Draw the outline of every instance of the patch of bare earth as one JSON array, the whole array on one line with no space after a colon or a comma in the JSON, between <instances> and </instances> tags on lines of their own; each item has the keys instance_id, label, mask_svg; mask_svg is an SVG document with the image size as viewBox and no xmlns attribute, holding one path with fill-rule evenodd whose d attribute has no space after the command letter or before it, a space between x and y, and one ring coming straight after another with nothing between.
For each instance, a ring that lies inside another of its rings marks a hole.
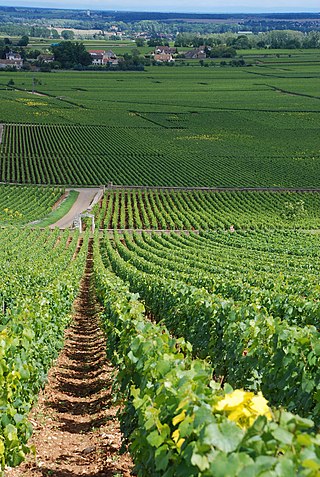
<instances>
[{"instance_id":1,"label":"patch of bare earth","mask_svg":"<svg viewBox=\"0 0 320 477\"><path fill-rule=\"evenodd\" d=\"M68 196L69 195L68 192L64 192L55 203L52 207L52 209L50 210L55 211L57 209Z\"/></svg>"},{"instance_id":2,"label":"patch of bare earth","mask_svg":"<svg viewBox=\"0 0 320 477\"><path fill-rule=\"evenodd\" d=\"M80 294L75 303L74 323L66 333L65 345L55 365L50 371L48 382L30 417L35 429L30 444L35 444L37 457L29 456L28 460L17 468L6 470L6 477L38 477L42 476L69 477L85 476L90 477L131 477L132 462L128 454L120 454L121 434L116 416L118 408L113 404L111 387L113 370L105 356L106 343L102 330L100 329L94 292L92 288L92 255L89 251L86 272L81 284Z\"/></svg>"}]
</instances>

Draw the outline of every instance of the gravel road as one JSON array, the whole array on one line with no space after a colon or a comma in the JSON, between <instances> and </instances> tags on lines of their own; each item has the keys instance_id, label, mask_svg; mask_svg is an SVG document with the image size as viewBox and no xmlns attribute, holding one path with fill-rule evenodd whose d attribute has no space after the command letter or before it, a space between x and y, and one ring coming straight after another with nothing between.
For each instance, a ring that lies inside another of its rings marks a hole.
<instances>
[{"instance_id":1,"label":"gravel road","mask_svg":"<svg viewBox=\"0 0 320 477\"><path fill-rule=\"evenodd\" d=\"M101 189L97 188L75 188L74 190L79 192L77 199L68 213L63 217L55 223L50 226L50 228L60 227L61 229L70 227L73 223L74 218L79 214L87 210L92 202L94 198L97 194L101 193ZM71 189L66 189L67 191Z\"/></svg>"}]
</instances>

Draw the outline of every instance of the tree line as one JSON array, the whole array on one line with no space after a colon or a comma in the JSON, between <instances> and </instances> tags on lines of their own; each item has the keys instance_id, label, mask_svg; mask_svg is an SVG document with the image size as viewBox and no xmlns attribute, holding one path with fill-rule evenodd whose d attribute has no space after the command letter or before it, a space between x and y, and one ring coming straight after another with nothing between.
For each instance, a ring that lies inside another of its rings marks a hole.
<instances>
[{"instance_id":1,"label":"tree line","mask_svg":"<svg viewBox=\"0 0 320 477\"><path fill-rule=\"evenodd\" d=\"M175 43L175 47L195 47L204 46L214 47L220 45L225 45L237 49L265 48L276 49L320 48L320 31L311 31L307 33L303 33L298 31L288 30L274 30L272 31L256 34L245 34L240 32L236 34L227 33L221 34L216 34L204 37L187 33L179 33L176 38Z\"/></svg>"}]
</instances>

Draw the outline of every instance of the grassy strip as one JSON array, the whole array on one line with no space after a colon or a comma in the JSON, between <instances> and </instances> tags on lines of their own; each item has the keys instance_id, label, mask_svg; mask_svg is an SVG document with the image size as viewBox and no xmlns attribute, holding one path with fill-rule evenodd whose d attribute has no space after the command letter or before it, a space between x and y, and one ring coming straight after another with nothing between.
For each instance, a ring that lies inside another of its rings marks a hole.
<instances>
[{"instance_id":1,"label":"grassy strip","mask_svg":"<svg viewBox=\"0 0 320 477\"><path fill-rule=\"evenodd\" d=\"M36 227L45 227L53 224L59 220L70 211L71 208L77 199L79 192L74 190L71 190L65 200L61 203L59 207L53 211L46 217L41 220L35 224L33 225Z\"/></svg>"}]
</instances>

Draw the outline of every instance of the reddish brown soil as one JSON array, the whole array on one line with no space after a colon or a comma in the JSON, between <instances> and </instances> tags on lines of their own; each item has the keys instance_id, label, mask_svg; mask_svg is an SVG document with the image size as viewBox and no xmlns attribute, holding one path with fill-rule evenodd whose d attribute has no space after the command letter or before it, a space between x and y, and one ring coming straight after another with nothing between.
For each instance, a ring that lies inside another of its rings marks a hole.
<instances>
[{"instance_id":1,"label":"reddish brown soil","mask_svg":"<svg viewBox=\"0 0 320 477\"><path fill-rule=\"evenodd\" d=\"M66 198L67 198L68 194L66 191L64 194L62 194L52 207L52 211L56 210Z\"/></svg>"},{"instance_id":2,"label":"reddish brown soil","mask_svg":"<svg viewBox=\"0 0 320 477\"><path fill-rule=\"evenodd\" d=\"M118 408L113 402L111 388L114 371L105 358L106 343L99 325L97 306L91 284L92 266L92 258L89 254L86 272L81 284L81 291L75 303L74 319L71 327L66 333L65 345L55 365L50 371L48 382L33 411L30 419L34 427L34 434L30 443L36 446L36 457L32 456L18 468L6 470L6 477L41 477L45 476L66 477L127 477L131 476L132 462L128 454L120 454L121 435L116 415Z\"/></svg>"}]
</instances>

